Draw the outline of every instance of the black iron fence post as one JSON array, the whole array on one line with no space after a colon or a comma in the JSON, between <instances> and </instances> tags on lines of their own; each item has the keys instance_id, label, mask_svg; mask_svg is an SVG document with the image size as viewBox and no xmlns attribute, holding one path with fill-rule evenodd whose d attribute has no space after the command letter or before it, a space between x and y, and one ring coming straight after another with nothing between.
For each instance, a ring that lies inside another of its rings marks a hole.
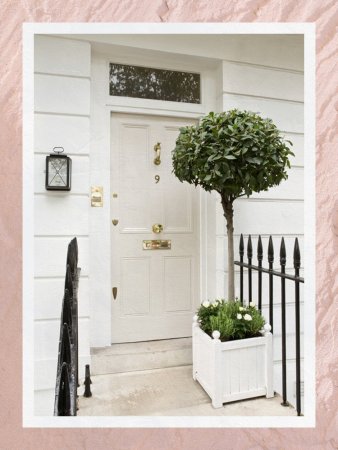
<instances>
[{"instance_id":1,"label":"black iron fence post","mask_svg":"<svg viewBox=\"0 0 338 450\"><path fill-rule=\"evenodd\" d=\"M243 267L244 266L240 265L240 301L243 306L243 296L244 298L243 288L244 284L243 283ZM244 242L243 235L241 234L239 246L239 248L240 262L243 263L244 251Z\"/></svg>"},{"instance_id":2,"label":"black iron fence post","mask_svg":"<svg viewBox=\"0 0 338 450\"><path fill-rule=\"evenodd\" d=\"M253 253L252 244L251 235L249 235L247 247L247 255L249 267L248 270L248 299L249 305L252 301L252 269L251 267L252 263L252 259Z\"/></svg>"},{"instance_id":3,"label":"black iron fence post","mask_svg":"<svg viewBox=\"0 0 338 450\"><path fill-rule=\"evenodd\" d=\"M298 238L296 238L294 248L294 253L293 260L294 258L295 280L295 321L296 343L296 402L297 416L301 415L301 392L300 369L300 298L299 279L301 260L299 247Z\"/></svg>"},{"instance_id":4,"label":"black iron fence post","mask_svg":"<svg viewBox=\"0 0 338 450\"><path fill-rule=\"evenodd\" d=\"M274 255L274 250L273 245L272 236L269 237L268 252L269 274L269 323L271 327L271 333L273 333L273 272L272 274L273 269Z\"/></svg>"},{"instance_id":5,"label":"black iron fence post","mask_svg":"<svg viewBox=\"0 0 338 450\"><path fill-rule=\"evenodd\" d=\"M262 310L262 273L259 269L258 274L258 308L261 313ZM262 243L261 236L259 235L257 247L257 253L258 267L262 269L263 252L263 248Z\"/></svg>"},{"instance_id":6,"label":"black iron fence post","mask_svg":"<svg viewBox=\"0 0 338 450\"><path fill-rule=\"evenodd\" d=\"M281 322L282 344L282 395L283 399L282 406L288 406L287 397L287 382L286 359L286 315L285 292L285 278L281 277ZM286 261L286 251L284 239L283 237L281 241L280 252L280 257L281 273L285 275Z\"/></svg>"}]
</instances>

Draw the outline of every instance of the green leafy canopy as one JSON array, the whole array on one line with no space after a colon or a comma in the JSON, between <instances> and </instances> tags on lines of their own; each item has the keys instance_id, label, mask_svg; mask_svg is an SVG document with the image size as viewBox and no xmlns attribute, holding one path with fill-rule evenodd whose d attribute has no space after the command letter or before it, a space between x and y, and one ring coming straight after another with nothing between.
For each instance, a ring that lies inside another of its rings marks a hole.
<instances>
[{"instance_id":1,"label":"green leafy canopy","mask_svg":"<svg viewBox=\"0 0 338 450\"><path fill-rule=\"evenodd\" d=\"M234 109L225 112L217 113L211 112L202 118L198 125L180 128L180 133L176 141L176 146L173 152L173 172L180 181L186 181L191 184L199 185L207 191L215 190L231 201L244 195L249 196L254 192L266 191L271 187L279 184L283 179L287 179L286 168L290 168L289 156L295 156L288 146L293 144L289 141L285 140L270 118L263 119L258 113Z\"/></svg>"}]
</instances>

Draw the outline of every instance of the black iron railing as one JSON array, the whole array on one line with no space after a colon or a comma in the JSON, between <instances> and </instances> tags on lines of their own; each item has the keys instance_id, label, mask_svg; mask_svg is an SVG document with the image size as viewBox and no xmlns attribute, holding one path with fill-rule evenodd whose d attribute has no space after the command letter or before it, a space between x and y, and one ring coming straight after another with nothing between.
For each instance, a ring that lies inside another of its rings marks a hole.
<instances>
[{"instance_id":1,"label":"black iron railing","mask_svg":"<svg viewBox=\"0 0 338 450\"><path fill-rule=\"evenodd\" d=\"M268 268L264 268L262 263L263 259L263 247L260 235L258 239L257 250L257 257L258 265L253 265L252 262L253 253L251 236L249 234L247 245L247 256L248 262L244 263L244 242L243 235L240 236L239 250L240 260L233 263L240 267L240 300L243 305L244 299L244 268L246 268L248 273L248 303L252 301L252 271L258 271L258 308L262 312L262 273L268 274L269 310L269 322L271 326L271 332L273 332L274 314L274 277L279 277L281 281L281 328L282 350L282 394L284 407L288 405L287 396L287 359L286 336L286 292L285 285L287 280L294 282L295 290L294 300L295 308L295 338L296 372L296 406L297 414L301 416L301 363L300 340L300 283L304 283L304 278L300 277L301 258L298 239L295 239L293 255L293 260L294 274L286 274L286 251L284 238L281 239L280 252L280 270L275 270L273 265L274 261L274 249L272 237L269 238L268 251Z\"/></svg>"},{"instance_id":2,"label":"black iron railing","mask_svg":"<svg viewBox=\"0 0 338 450\"><path fill-rule=\"evenodd\" d=\"M68 244L65 282L61 316L59 345L57 369L55 395L54 416L77 416L77 397L78 377L78 287L80 270L77 266L78 262L78 247L76 237Z\"/></svg>"}]
</instances>

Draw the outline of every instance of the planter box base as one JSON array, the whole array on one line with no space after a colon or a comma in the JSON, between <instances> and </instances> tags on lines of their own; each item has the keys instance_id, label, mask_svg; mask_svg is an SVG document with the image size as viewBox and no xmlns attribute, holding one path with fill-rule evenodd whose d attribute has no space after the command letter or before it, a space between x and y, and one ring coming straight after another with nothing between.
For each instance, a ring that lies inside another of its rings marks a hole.
<instances>
[{"instance_id":1,"label":"planter box base","mask_svg":"<svg viewBox=\"0 0 338 450\"><path fill-rule=\"evenodd\" d=\"M218 339L213 339L200 329L197 322L194 322L193 331L193 379L199 382L211 399L214 408L220 408L225 403L256 397L263 396L270 398L274 396L273 385L273 367L272 334L268 331L259 337L227 342L222 342Z\"/></svg>"}]
</instances>

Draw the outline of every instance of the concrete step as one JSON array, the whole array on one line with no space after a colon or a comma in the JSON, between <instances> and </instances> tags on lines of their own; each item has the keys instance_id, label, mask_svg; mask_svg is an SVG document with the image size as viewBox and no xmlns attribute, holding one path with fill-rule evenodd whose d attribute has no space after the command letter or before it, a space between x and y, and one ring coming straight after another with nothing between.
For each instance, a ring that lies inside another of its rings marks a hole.
<instances>
[{"instance_id":1,"label":"concrete step","mask_svg":"<svg viewBox=\"0 0 338 450\"><path fill-rule=\"evenodd\" d=\"M94 375L100 375L157 369L188 365L192 365L192 341L190 337L186 338L152 341L131 343L119 344L113 344L109 347L91 349L91 373Z\"/></svg>"}]
</instances>

